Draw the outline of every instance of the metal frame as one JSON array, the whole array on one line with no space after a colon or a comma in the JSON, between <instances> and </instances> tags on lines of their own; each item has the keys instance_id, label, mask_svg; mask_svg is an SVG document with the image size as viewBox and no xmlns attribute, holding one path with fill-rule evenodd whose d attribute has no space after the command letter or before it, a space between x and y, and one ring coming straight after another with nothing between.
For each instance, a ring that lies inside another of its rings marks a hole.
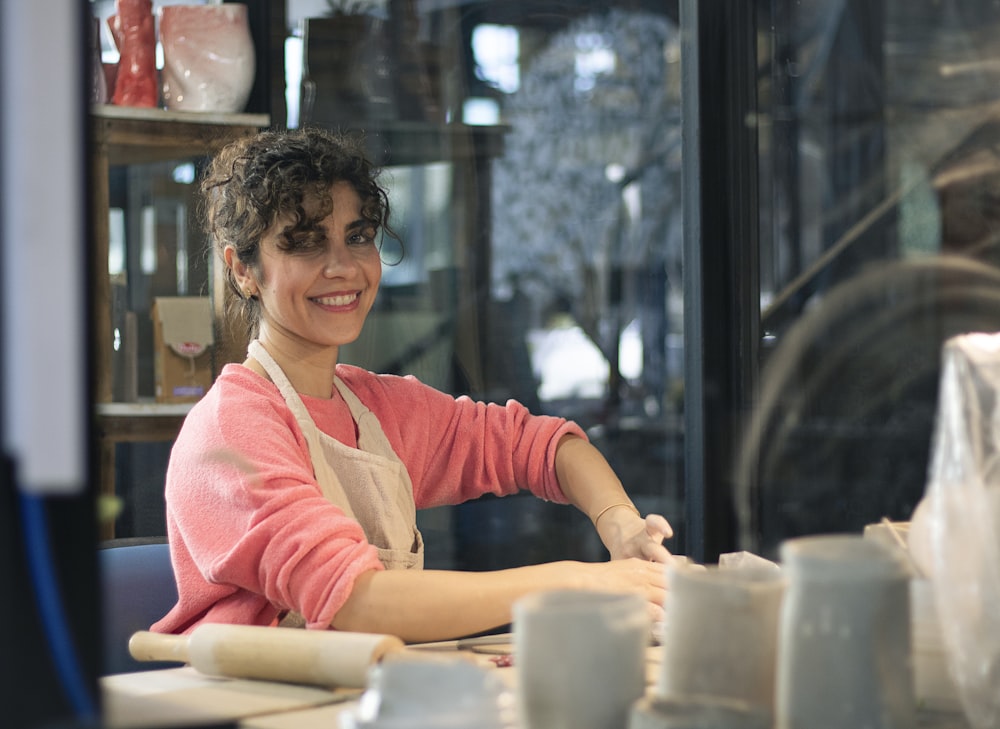
<instances>
[{"instance_id":1,"label":"metal frame","mask_svg":"<svg viewBox=\"0 0 1000 729\"><path fill-rule=\"evenodd\" d=\"M738 0L681 0L682 53L685 331L685 439L687 554L699 562L715 562L719 554L736 548L736 531L733 466L743 421L753 400L757 378L759 330L758 195L757 131L754 124L757 99L756 4Z\"/></svg>"}]
</instances>

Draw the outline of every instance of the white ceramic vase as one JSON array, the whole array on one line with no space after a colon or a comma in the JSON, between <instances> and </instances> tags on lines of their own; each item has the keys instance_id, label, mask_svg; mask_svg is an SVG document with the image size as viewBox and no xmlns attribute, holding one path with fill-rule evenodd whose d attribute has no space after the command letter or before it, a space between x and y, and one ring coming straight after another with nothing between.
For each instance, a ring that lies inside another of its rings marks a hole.
<instances>
[{"instance_id":1,"label":"white ceramic vase","mask_svg":"<svg viewBox=\"0 0 1000 729\"><path fill-rule=\"evenodd\" d=\"M163 52L162 95L165 107L170 110L183 111L231 113L244 111L253 84L255 72L255 51L249 25L246 5L237 3L207 5L172 5L159 8L159 37Z\"/></svg>"}]
</instances>

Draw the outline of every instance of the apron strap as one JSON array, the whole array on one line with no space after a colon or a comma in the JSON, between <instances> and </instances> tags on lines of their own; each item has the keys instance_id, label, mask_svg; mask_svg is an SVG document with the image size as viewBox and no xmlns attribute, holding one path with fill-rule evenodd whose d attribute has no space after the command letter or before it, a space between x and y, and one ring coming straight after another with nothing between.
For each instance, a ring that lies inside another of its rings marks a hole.
<instances>
[{"instance_id":1,"label":"apron strap","mask_svg":"<svg viewBox=\"0 0 1000 729\"><path fill-rule=\"evenodd\" d=\"M272 381L278 388L292 412L301 425L305 422L315 425L301 398L281 368L258 340L254 340L249 343L248 354L260 363Z\"/></svg>"},{"instance_id":2,"label":"apron strap","mask_svg":"<svg viewBox=\"0 0 1000 729\"><path fill-rule=\"evenodd\" d=\"M347 404L358 429L358 447L366 451L377 454L389 460L402 464L384 432L379 421L356 395L339 377L335 377L334 383L337 389Z\"/></svg>"},{"instance_id":3,"label":"apron strap","mask_svg":"<svg viewBox=\"0 0 1000 729\"><path fill-rule=\"evenodd\" d=\"M320 476L315 471L317 463L326 463L322 457L322 448L319 437L319 430L301 398L281 368L258 340L252 340L248 347L248 354L260 363L280 392L299 425L307 441L315 475Z\"/></svg>"}]
</instances>

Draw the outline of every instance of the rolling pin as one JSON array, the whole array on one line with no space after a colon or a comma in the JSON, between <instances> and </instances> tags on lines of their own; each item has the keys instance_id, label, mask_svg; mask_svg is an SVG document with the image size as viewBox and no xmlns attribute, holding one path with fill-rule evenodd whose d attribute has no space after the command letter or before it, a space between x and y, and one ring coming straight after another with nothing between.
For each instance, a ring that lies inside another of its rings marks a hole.
<instances>
[{"instance_id":1,"label":"rolling pin","mask_svg":"<svg viewBox=\"0 0 1000 729\"><path fill-rule=\"evenodd\" d=\"M381 661L387 654L404 650L404 644L398 637L388 635L273 627L219 624L202 624L187 635L174 635L140 631L131 636L128 652L138 661L175 661L189 664L201 673L213 676L258 679L332 687L365 688L369 666Z\"/></svg>"}]
</instances>

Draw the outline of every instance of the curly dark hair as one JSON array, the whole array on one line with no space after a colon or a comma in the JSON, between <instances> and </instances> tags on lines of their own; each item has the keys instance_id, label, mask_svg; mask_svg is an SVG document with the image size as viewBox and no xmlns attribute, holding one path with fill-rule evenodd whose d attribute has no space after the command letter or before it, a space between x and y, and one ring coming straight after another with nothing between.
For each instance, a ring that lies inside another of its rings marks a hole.
<instances>
[{"instance_id":1,"label":"curly dark hair","mask_svg":"<svg viewBox=\"0 0 1000 729\"><path fill-rule=\"evenodd\" d=\"M330 189L335 183L348 182L360 196L362 217L370 223L376 238L380 231L399 240L389 225L390 207L387 192L378 182L380 171L366 156L361 138L317 128L302 128L293 130L267 131L229 143L211 160L201 180L203 219L214 250L222 261L225 248L231 246L240 262L259 273L261 239L281 217L289 220L279 235L282 250L293 251L307 243L331 209ZM231 322L242 318L248 337L257 336L260 319L260 306L255 296L246 296L239 287L232 271L226 265L224 269L227 283L234 296L229 297L227 312Z\"/></svg>"}]
</instances>

